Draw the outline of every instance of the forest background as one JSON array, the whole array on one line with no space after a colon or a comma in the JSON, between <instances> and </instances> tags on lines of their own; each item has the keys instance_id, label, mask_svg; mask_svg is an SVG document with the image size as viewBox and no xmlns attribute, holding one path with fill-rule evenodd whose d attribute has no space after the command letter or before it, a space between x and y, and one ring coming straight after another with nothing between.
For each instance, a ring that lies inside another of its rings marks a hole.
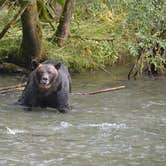
<instances>
[{"instance_id":1,"label":"forest background","mask_svg":"<svg viewBox=\"0 0 166 166\"><path fill-rule=\"evenodd\" d=\"M55 60L60 60L66 63L71 71L78 72L101 69L107 72L107 67L116 64L130 64L128 78L142 75L142 73L146 72L151 75L165 73L166 69L166 4L165 0L81 0L42 0L38 1L34 0L30 1L31 0L0 0L0 71L14 71L19 69L15 65L28 68L31 60L35 59L41 61L46 59ZM36 37L38 50L32 49L35 45L36 41L34 43L29 40L28 34L25 30L29 30L30 33L35 30L25 28L23 21L28 22L32 17L32 23L36 25L39 39ZM69 23L63 26L69 30L59 28L60 24L64 24L65 19ZM28 9L29 15L24 16ZM64 38L59 37L60 32ZM67 36L63 36L66 32ZM34 8L36 4L36 9ZM5 27L6 30L4 34Z\"/></svg>"}]
</instances>

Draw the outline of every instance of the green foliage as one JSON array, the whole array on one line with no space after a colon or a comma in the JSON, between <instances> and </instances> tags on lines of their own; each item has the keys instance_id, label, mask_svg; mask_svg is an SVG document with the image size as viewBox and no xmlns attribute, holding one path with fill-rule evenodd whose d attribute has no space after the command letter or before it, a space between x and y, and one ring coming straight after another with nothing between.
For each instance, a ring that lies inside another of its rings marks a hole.
<instances>
[{"instance_id":1,"label":"green foliage","mask_svg":"<svg viewBox=\"0 0 166 166\"><path fill-rule=\"evenodd\" d=\"M13 55L18 55L19 47L21 43L21 36L22 32L21 31L20 22L17 22L15 26L14 26L10 29L8 31L2 39L0 39L0 61L3 61L5 59L11 59L12 56L13 58ZM8 3L10 2L4 1L7 3L6 6L1 6L4 8L1 8L0 13L0 30L1 32L4 27L15 14L16 13L18 12L18 8L14 6L12 2Z\"/></svg>"},{"instance_id":2,"label":"green foliage","mask_svg":"<svg viewBox=\"0 0 166 166\"><path fill-rule=\"evenodd\" d=\"M48 54L49 54L51 59L58 59L64 61L70 68L71 69L76 72L79 72L87 70L93 70L99 68L105 68L103 67L107 64L113 64L117 59L117 57L113 50L111 46L111 43L107 41L103 41L99 42L93 40L93 41L77 39L78 40L73 39L69 39L69 40L65 48L59 48L54 45L50 43L47 46L48 50Z\"/></svg>"},{"instance_id":3,"label":"green foliage","mask_svg":"<svg viewBox=\"0 0 166 166\"><path fill-rule=\"evenodd\" d=\"M41 22L43 31L44 45L46 51L50 59L58 59L62 60L73 70L77 72L87 70L94 70L99 68L103 68L107 65L111 65L115 63L118 59L119 51L124 49L124 45L120 35L115 33L115 31L120 32L118 22L122 20L123 17L116 16L111 13L109 9L105 3L101 3L100 0L95 1L81 1L76 3L75 12L73 16L73 20L71 26L71 32L67 43L65 47L61 48L57 47L56 45L52 43L52 37L55 32L54 32L46 22ZM52 17L47 7L47 0L42 0L39 4L39 10L43 12L43 16L45 15L49 23ZM15 42L15 50L19 50L20 45ZM10 52L11 48L7 45L4 48ZM10 39L7 36L0 41L1 42ZM56 27L56 23L52 19L51 23ZM18 38L14 37L13 43ZM13 31L16 36L17 36L17 32ZM14 27L18 30L19 28L18 26ZM3 55L7 54L3 52ZM13 29L12 28L11 33Z\"/></svg>"},{"instance_id":4,"label":"green foliage","mask_svg":"<svg viewBox=\"0 0 166 166\"><path fill-rule=\"evenodd\" d=\"M137 67L138 72L141 73L147 68L150 72L152 65L154 71L164 71L166 62L166 15L165 17L166 9L166 4L165 0L94 0L77 0L71 25L69 38L65 46L61 48L52 43L54 33L56 29L50 28L50 24L53 27L57 27L56 21L54 21L55 13L53 6L57 2L63 6L66 0L43 0L38 2L39 12L42 26L45 49L50 59L58 59L62 60L74 71L94 70L99 68L103 68L107 65L111 65L126 58L126 56L137 59L141 53L141 57L138 62ZM18 22L5 36L4 38L0 40L0 56L7 55L17 54L21 41L21 32L20 25ZM8 7L3 7L0 13L0 31L3 27L18 9L18 6L9 5Z\"/></svg>"},{"instance_id":5,"label":"green foliage","mask_svg":"<svg viewBox=\"0 0 166 166\"><path fill-rule=\"evenodd\" d=\"M134 22L133 19L134 15L135 17L135 23L137 27L135 35L136 35L137 41L133 46L135 45L135 49L142 49L142 53L141 53L143 57L142 65L144 69L146 69L148 65L148 71L152 72L156 71L161 72L165 70L164 64L165 66L166 62L166 51L165 53L166 45L166 24L165 11L166 13L165 6L165 1L160 0L150 1L144 1L146 0L139 2L139 8L135 9L132 16L130 14L129 17L128 21L129 23ZM153 65L154 69L151 69ZM138 14L139 12L139 16L138 18Z\"/></svg>"},{"instance_id":6,"label":"green foliage","mask_svg":"<svg viewBox=\"0 0 166 166\"><path fill-rule=\"evenodd\" d=\"M146 68L149 72L160 71L158 72L165 70L166 58L166 50L165 52L166 46L166 14L165 16L166 10L166 1L164 0L150 0L152 1L145 0L137 1L139 0L122 1L106 0L106 4L108 4L111 9L115 9L115 6L119 6L121 10L122 9L128 13L122 23L123 29L123 33L130 34L131 38L128 38L126 42L128 46L131 55L135 57L136 58L141 55L141 63L139 60L139 64L137 64L139 72L142 73Z\"/></svg>"},{"instance_id":7,"label":"green foliage","mask_svg":"<svg viewBox=\"0 0 166 166\"><path fill-rule=\"evenodd\" d=\"M60 4L62 6L64 6L65 2L65 0L54 0L54 2L56 2Z\"/></svg>"},{"instance_id":8,"label":"green foliage","mask_svg":"<svg viewBox=\"0 0 166 166\"><path fill-rule=\"evenodd\" d=\"M46 41L51 38L51 35L47 36L45 45L48 49L47 50L48 54L51 59L58 59L62 60L74 71L78 72L86 70L94 70L99 68L103 68L107 65L112 65L117 61L118 57L118 47L114 43L118 42L119 38L115 41L112 31L112 22L110 18L110 11L107 6L99 1L94 2L94 1L87 3L82 1L77 3L75 8L75 12L73 16L73 20L71 26L71 32L68 40L64 48L59 48L52 43ZM47 31L47 35L52 33Z\"/></svg>"},{"instance_id":9,"label":"green foliage","mask_svg":"<svg viewBox=\"0 0 166 166\"><path fill-rule=\"evenodd\" d=\"M55 8L53 7L55 7L57 3L63 7L65 3L65 0L51 0L53 1L47 0L39 0L41 1L37 1L39 15L40 19L49 23L52 21L54 21L53 18L54 18L56 13L55 12Z\"/></svg>"}]
</instances>

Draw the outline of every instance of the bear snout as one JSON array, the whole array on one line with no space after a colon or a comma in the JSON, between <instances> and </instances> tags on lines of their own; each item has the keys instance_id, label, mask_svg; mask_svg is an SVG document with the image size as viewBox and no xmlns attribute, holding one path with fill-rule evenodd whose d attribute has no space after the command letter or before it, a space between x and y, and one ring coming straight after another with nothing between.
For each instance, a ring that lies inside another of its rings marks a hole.
<instances>
[{"instance_id":1,"label":"bear snout","mask_svg":"<svg viewBox=\"0 0 166 166\"><path fill-rule=\"evenodd\" d=\"M40 84L44 85L48 85L50 83L49 78L50 77L44 76L41 78Z\"/></svg>"}]
</instances>

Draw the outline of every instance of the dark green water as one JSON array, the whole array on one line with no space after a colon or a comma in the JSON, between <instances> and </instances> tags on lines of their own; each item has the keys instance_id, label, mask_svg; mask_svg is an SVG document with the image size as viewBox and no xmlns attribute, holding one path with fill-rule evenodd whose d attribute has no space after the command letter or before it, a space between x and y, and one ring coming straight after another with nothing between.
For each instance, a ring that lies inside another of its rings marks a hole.
<instances>
[{"instance_id":1,"label":"dark green water","mask_svg":"<svg viewBox=\"0 0 166 166\"><path fill-rule=\"evenodd\" d=\"M69 114L60 114L51 109L41 109L37 108L30 112L25 112L20 107L9 105L17 100L19 93L13 93L5 95L0 95L0 165L33 166L111 166L136 166L140 165L151 166L165 166L166 160L166 78L162 77L157 80L148 79L133 81L127 81L124 73L120 73L121 69L118 69L109 76L103 73L84 74L78 75L72 77L74 92L89 91L106 88L113 86L126 85L127 88L122 90L90 96L81 96L75 95L71 96L71 101L73 109ZM11 77L4 77L0 76L0 86L15 84L19 82L19 78Z\"/></svg>"}]
</instances>

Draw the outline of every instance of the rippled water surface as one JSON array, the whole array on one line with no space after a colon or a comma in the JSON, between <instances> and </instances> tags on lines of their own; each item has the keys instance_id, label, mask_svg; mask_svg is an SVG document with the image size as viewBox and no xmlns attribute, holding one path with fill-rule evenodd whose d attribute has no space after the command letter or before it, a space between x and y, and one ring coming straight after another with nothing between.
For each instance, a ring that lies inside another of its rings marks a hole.
<instances>
[{"instance_id":1,"label":"rippled water surface","mask_svg":"<svg viewBox=\"0 0 166 166\"><path fill-rule=\"evenodd\" d=\"M21 107L10 105L15 102L20 94L19 92L4 95L0 95L0 165L16 165L27 166L31 165L40 166L108 166L126 166L130 165L161 166L165 166L166 160L166 78L163 77L156 80L147 78L143 80L131 81L127 81L124 73L120 72L124 69L118 69L109 76L101 72L77 75L72 77L73 85L73 91L78 92L83 91L83 92L106 88L114 86L125 85L125 89L112 92L89 96L71 95L72 112L65 114L58 113L52 109L43 109L37 108L30 112L24 112ZM14 77L0 76L0 86L5 86L18 83L21 79Z\"/></svg>"}]
</instances>

